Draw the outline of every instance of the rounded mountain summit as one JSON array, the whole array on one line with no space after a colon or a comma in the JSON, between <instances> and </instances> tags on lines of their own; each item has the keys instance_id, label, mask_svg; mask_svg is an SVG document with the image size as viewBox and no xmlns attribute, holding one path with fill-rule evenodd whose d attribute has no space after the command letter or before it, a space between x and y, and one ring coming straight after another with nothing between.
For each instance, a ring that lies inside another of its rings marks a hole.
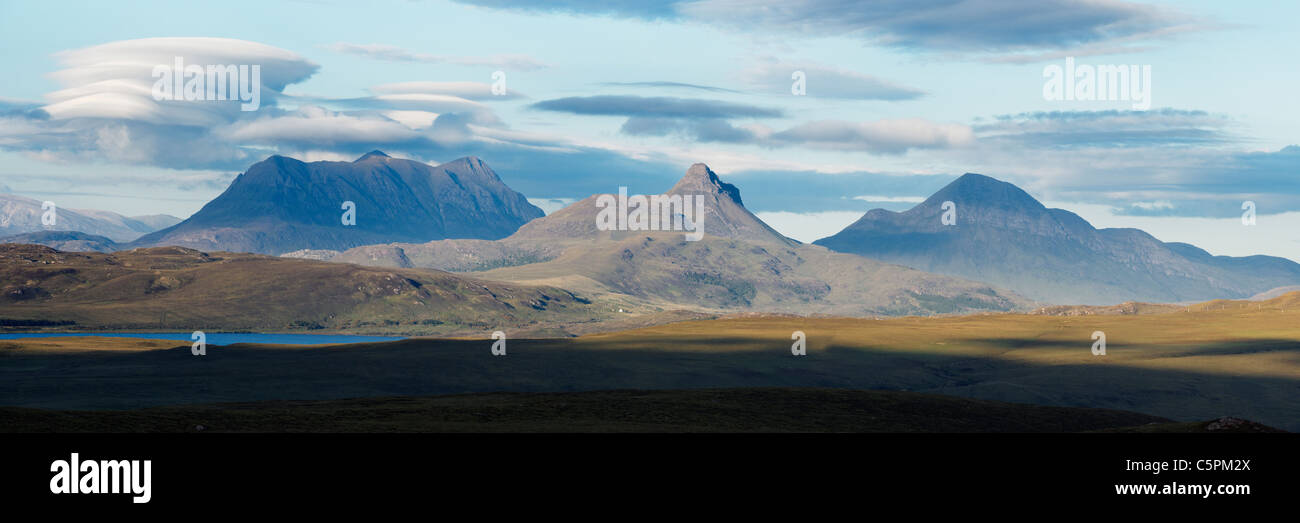
<instances>
[{"instance_id":1,"label":"rounded mountain summit","mask_svg":"<svg viewBox=\"0 0 1300 523\"><path fill-rule=\"evenodd\" d=\"M301 249L325 249L342 250L362 245L400 241L421 242L452 238L497 239L512 235L521 225L545 214L505 184L493 170L477 157L466 157L435 166L416 161L394 158L376 149L351 162L328 161L306 162L276 154L248 168L221 194L187 220L137 239L130 247L177 245L205 251L251 252L276 255ZM343 225L344 201L355 203L355 225Z\"/></svg>"}]
</instances>

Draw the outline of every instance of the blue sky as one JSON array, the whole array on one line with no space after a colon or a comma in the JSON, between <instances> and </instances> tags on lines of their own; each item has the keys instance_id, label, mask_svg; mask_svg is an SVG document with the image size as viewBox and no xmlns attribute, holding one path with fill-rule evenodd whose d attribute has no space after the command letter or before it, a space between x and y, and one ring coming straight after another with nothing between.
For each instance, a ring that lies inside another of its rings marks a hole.
<instances>
[{"instance_id":1,"label":"blue sky","mask_svg":"<svg viewBox=\"0 0 1300 523\"><path fill-rule=\"evenodd\" d=\"M227 2L203 6L171 2L7 2L0 5L0 32L7 74L0 82L0 189L77 208L101 208L133 215L163 212L185 217L199 208L248 165L274 152L309 159L351 159L373 148L433 163L479 155L513 187L547 207L626 185L634 192L665 191L693 162L704 162L740 188L748 206L782 232L807 242L833 233L873 206L904 210L963 172L978 172L1016 183L1044 202L1077 212L1097 226L1142 227L1163 240L1192 242L1216 254L1274 254L1300 260L1300 155L1296 96L1300 70L1289 61L1300 49L1293 27L1300 5L1275 2L890 1L670 2L561 2L562 10L514 0L462 2ZM262 109L246 114L208 101L197 117L172 103L155 110L106 96L105 78L135 80L133 68L113 66L182 53L193 63L261 63L265 81L284 83L282 92L264 91ZM1135 112L1129 102L1045 100L1043 69L1068 57L1080 64L1151 66L1151 109ZM492 97L487 88L495 71L505 71L509 97ZM1257 226L1240 225L1243 200L1257 202ZM791 94L792 72L805 72L806 96Z\"/></svg>"}]
</instances>

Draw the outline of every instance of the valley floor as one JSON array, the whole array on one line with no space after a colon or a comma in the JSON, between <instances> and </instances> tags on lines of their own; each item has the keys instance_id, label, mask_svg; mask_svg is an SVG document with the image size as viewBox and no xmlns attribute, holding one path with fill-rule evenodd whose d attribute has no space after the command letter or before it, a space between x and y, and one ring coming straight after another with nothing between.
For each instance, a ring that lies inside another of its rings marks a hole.
<instances>
[{"instance_id":1,"label":"valley floor","mask_svg":"<svg viewBox=\"0 0 1300 523\"><path fill-rule=\"evenodd\" d=\"M169 407L176 416L141 425L141 430L186 430L189 408L211 413L214 407L179 407L234 402L345 400L364 403L366 398L507 392L532 394L511 400L546 414L546 393L632 389L675 391L727 388L809 388L907 392L1045 406L1114 409L1189 423L1232 416L1295 432L1300 427L1300 308L1269 309L1230 303L1159 314L1062 316L1007 314L885 320L754 316L680 323L565 339L510 339L505 357L491 355L492 339L411 339L394 342L320 346L249 345L209 346L207 356L192 356L188 343L114 338L54 338L0 341L0 405L65 411ZM990 419L962 421L955 408L940 409L942 421L918 402L911 418L861 425L871 411L861 403L838 403L842 408L818 411L812 403L790 409L808 415L806 422L786 423L784 430L1093 430L1147 422L1068 427L1054 420L1010 425ZM544 416L498 425L509 430L553 430L581 426L596 430L706 430L714 417L721 430L761 430L762 422L727 421L720 413L656 424L634 408L627 419L600 420L582 413L547 427ZM439 422L400 414L403 402L456 402L460 399L384 399L377 408L399 424L385 428L383 416L360 424L356 430L404 430L397 419L417 430L489 430L468 415ZM234 409L246 413L269 409L261 420L221 430L296 430L292 424L277 429L274 420L351 407L346 402L299 407L266 403ZM10 411L5 430L74 430L75 423L43 422L30 411ZM807 335L807 356L791 355L791 335L797 330ZM114 421L81 413L68 415L109 431ZM1107 354L1098 357L1092 351L1094 331L1106 333ZM465 411L479 413L506 395ZM300 430L322 429L305 420Z\"/></svg>"}]
</instances>

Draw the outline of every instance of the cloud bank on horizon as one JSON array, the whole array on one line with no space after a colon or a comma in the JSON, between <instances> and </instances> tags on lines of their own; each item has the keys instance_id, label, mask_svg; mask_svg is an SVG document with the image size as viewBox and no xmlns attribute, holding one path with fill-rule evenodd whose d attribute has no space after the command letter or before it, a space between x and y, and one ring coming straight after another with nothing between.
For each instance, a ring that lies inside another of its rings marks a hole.
<instances>
[{"instance_id":1,"label":"cloud bank on horizon","mask_svg":"<svg viewBox=\"0 0 1300 523\"><path fill-rule=\"evenodd\" d=\"M617 3L577 1L460 0L331 15L336 6L319 6L321 26L292 37L251 29L226 37L155 37L147 24L112 23L114 38L87 45L51 39L49 53L33 50L19 66L43 80L24 80L0 96L0 179L16 193L75 196L89 186L138 188L143 194L98 205L139 214L176 211L149 206L164 201L205 202L247 166L273 153L313 160L350 160L372 148L433 163L471 154L485 159L516 189L540 201L570 201L625 185L635 192L662 192L693 162L704 161L743 190L747 204L787 234L803 240L874 206L903 210L963 172L981 172L1018 184L1039 198L1091 208L1093 221L1127 217L1165 220L1167 240L1191 241L1199 220L1233 220L1245 199L1256 202L1261 215L1291 216L1300 211L1300 152L1292 125L1300 110L1268 95L1289 92L1300 77L1251 53L1211 74L1187 70L1208 60L1206 46L1262 49L1277 36L1267 9L1241 9L1228 16L1209 3L1170 7L1137 2L1056 0L1028 3L997 0L739 2L727 0ZM1055 103L1041 99L1042 67L1067 56L1092 64L1153 64L1152 109L1141 111L1105 101ZM229 101L156 100L152 69L179 56L188 64L259 64L261 107L250 112ZM438 39L404 35L401 24L420 18L466 21L448 26ZM1254 251L1300 258L1293 227ZM345 42L333 28L366 26L376 11L394 27L351 31ZM38 6L10 6L6 15L41 20ZM23 54L22 34L11 32L6 47ZM1248 91L1233 71L1255 74ZM476 28L497 27L489 39L474 37ZM193 34L224 34L200 22ZM1232 24L1255 24L1246 38ZM1224 242L1223 254L1247 254ZM1214 240L1196 242L1218 253Z\"/></svg>"}]
</instances>

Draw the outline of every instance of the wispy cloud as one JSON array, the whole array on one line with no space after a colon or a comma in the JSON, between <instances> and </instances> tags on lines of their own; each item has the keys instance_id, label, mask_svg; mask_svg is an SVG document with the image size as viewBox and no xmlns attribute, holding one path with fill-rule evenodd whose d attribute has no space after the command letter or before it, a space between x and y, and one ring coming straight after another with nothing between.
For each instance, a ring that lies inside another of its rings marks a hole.
<instances>
[{"instance_id":1,"label":"wispy cloud","mask_svg":"<svg viewBox=\"0 0 1300 523\"><path fill-rule=\"evenodd\" d=\"M835 120L823 120L804 123L783 131L773 133L767 137L766 143L804 146L816 148L847 151L860 151L889 154L899 154L915 148L945 148L964 147L974 143L974 136L969 126L955 123L940 123L918 118L907 118L858 122Z\"/></svg>"},{"instance_id":2,"label":"wispy cloud","mask_svg":"<svg viewBox=\"0 0 1300 523\"><path fill-rule=\"evenodd\" d=\"M1187 17L1169 9L1117 0L1045 0L1034 2L1003 0L952 0L908 1L812 0L792 1L704 0L679 5L679 10L690 17L738 26L758 26L801 33L855 35L880 44L919 49L951 51L979 51L1069 47L1146 33L1188 22Z\"/></svg>"},{"instance_id":3,"label":"wispy cloud","mask_svg":"<svg viewBox=\"0 0 1300 523\"><path fill-rule=\"evenodd\" d=\"M808 62L780 62L772 60L765 61L744 71L742 75L750 85L763 92L783 94L790 94L793 72L798 71L804 74L807 96L817 98L864 100L885 100L889 101L912 100L924 96L925 92L919 89L905 86L862 73Z\"/></svg>"},{"instance_id":4,"label":"wispy cloud","mask_svg":"<svg viewBox=\"0 0 1300 523\"><path fill-rule=\"evenodd\" d=\"M740 91L725 88L703 85L669 81L643 81L639 82L604 82L598 85L604 86L617 87L654 88L681 89L696 90L720 93L739 93Z\"/></svg>"},{"instance_id":5,"label":"wispy cloud","mask_svg":"<svg viewBox=\"0 0 1300 523\"><path fill-rule=\"evenodd\" d=\"M579 0L556 2L533 0L456 0L463 3L495 8L648 19L680 19L751 31L758 28L768 32L812 36L844 36L860 38L874 44L926 51L973 53L1067 49L1110 42L1113 46L1139 40L1160 38L1177 31L1204 26L1190 16L1174 9L1120 0L1044 0L1033 2L1008 0L696 0L637 2L606 2Z\"/></svg>"},{"instance_id":6,"label":"wispy cloud","mask_svg":"<svg viewBox=\"0 0 1300 523\"><path fill-rule=\"evenodd\" d=\"M875 203L922 203L926 198L922 196L894 196L872 195L860 195L852 197L852 199Z\"/></svg>"},{"instance_id":7,"label":"wispy cloud","mask_svg":"<svg viewBox=\"0 0 1300 523\"><path fill-rule=\"evenodd\" d=\"M735 118L776 117L783 116L783 112L777 109L717 100L664 97L647 97L627 95L600 95L583 97L571 97L547 100L533 104L533 108L551 111L557 111L583 115L625 116L630 117L674 118L700 119L705 118Z\"/></svg>"},{"instance_id":8,"label":"wispy cloud","mask_svg":"<svg viewBox=\"0 0 1300 523\"><path fill-rule=\"evenodd\" d=\"M780 131L758 124L738 126L729 121L740 118L780 117L785 114L780 110L751 105L715 100L611 95L574 97L542 101L531 105L537 109L566 112L579 115L623 116L628 118L619 130L624 134L643 136L667 136L676 134L693 141L751 144L767 147L805 146L810 148L890 154L899 154L915 148L945 148L966 146L973 140L972 128L960 124L931 122L921 118L891 119L863 122L824 120L808 122Z\"/></svg>"},{"instance_id":9,"label":"wispy cloud","mask_svg":"<svg viewBox=\"0 0 1300 523\"><path fill-rule=\"evenodd\" d=\"M401 62L442 63L471 66L484 66L509 70L530 71L546 68L546 64L530 56L522 54L502 54L483 56L465 56L441 55L418 52L395 46L383 44L360 44L344 42L337 42L324 47L335 52L360 56L377 60Z\"/></svg>"},{"instance_id":10,"label":"wispy cloud","mask_svg":"<svg viewBox=\"0 0 1300 523\"><path fill-rule=\"evenodd\" d=\"M533 12L549 12L594 15L604 15L639 18L654 20L676 18L678 14L674 6L681 0L643 0L621 1L597 0L571 0L549 1L527 0L453 0L459 3L495 8L519 10Z\"/></svg>"},{"instance_id":11,"label":"wispy cloud","mask_svg":"<svg viewBox=\"0 0 1300 523\"><path fill-rule=\"evenodd\" d=\"M1029 146L1062 148L1107 147L1198 146L1222 144L1241 140L1232 131L1233 122L1225 116L1211 114L1205 111L1168 109L1145 111L1124 110L1035 112L996 116L990 121L979 122L973 127L980 139L1007 141Z\"/></svg>"},{"instance_id":12,"label":"wispy cloud","mask_svg":"<svg viewBox=\"0 0 1300 523\"><path fill-rule=\"evenodd\" d=\"M383 84L371 87L367 90L382 95L427 94L455 96L464 99L478 101L486 101L509 100L527 98L524 94L514 90L507 90L502 94L493 93L491 84L480 82L415 81Z\"/></svg>"}]
</instances>

